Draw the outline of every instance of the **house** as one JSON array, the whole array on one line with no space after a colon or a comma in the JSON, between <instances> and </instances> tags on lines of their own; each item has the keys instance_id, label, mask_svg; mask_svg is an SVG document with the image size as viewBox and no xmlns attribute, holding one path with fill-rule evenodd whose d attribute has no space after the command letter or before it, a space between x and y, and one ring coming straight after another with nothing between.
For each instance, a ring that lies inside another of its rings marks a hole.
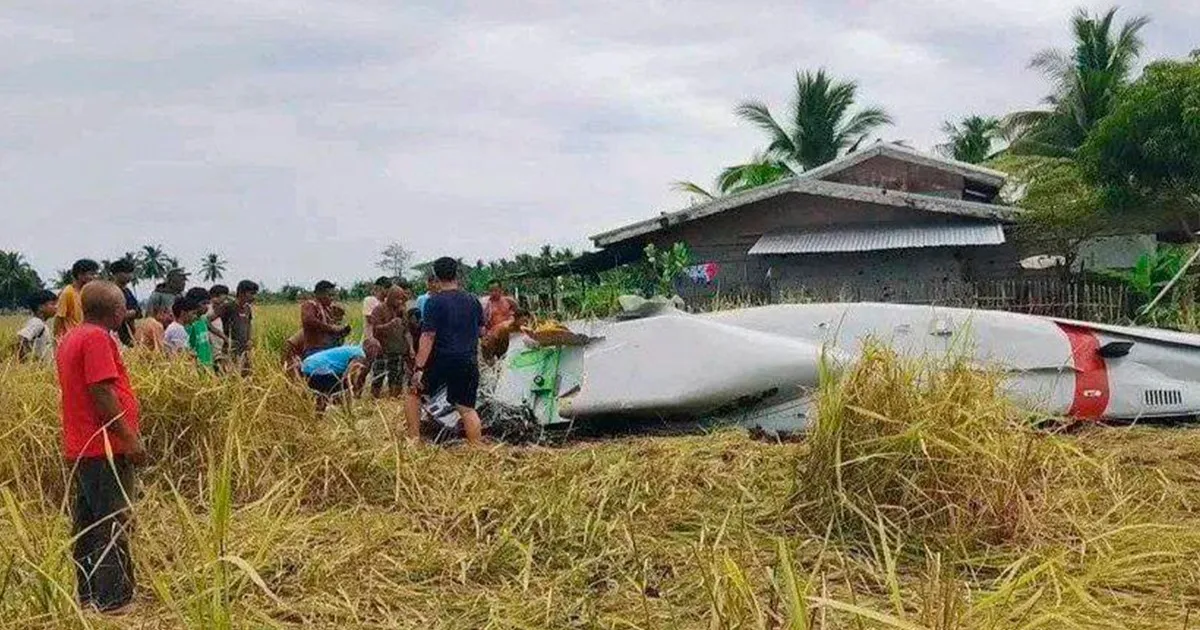
<instances>
[{"instance_id":1,"label":"house","mask_svg":"<svg viewBox=\"0 0 1200 630\"><path fill-rule=\"evenodd\" d=\"M1019 255L1006 230L1014 223L1019 210L996 202L1006 174L991 169L928 155L892 143L879 143L792 178L609 230L590 238L613 261L632 258L649 243L666 248L679 241L689 246L694 263L680 292L687 297L745 293L763 295L796 290L827 299L850 294L854 299L875 300L922 299L985 280L1008 278L1019 271Z\"/></svg>"}]
</instances>

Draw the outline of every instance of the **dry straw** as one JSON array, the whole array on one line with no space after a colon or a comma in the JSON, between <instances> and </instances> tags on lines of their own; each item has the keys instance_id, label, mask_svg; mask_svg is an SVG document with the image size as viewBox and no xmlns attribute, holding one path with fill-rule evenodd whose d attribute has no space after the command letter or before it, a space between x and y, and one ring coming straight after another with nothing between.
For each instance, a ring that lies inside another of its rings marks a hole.
<instances>
[{"instance_id":1,"label":"dry straw","mask_svg":"<svg viewBox=\"0 0 1200 630\"><path fill-rule=\"evenodd\" d=\"M1060 434L1031 428L1028 416L1003 400L995 377L958 366L911 363L875 347L860 364L822 386L814 432L806 444L774 444L750 440L738 429L684 438L640 438L553 448L497 446L488 451L406 446L391 438L397 407L361 401L317 419L302 389L278 374L264 353L251 380L202 375L190 366L133 358L130 366L143 402L151 464L142 474L134 547L141 590L134 615L109 621L74 605L63 465L58 455L57 393L50 370L0 361L0 627L11 628L821 628L1025 629L1029 628L1196 628L1192 610L1200 606L1200 440L1188 429L1116 428Z\"/></svg>"}]
</instances>

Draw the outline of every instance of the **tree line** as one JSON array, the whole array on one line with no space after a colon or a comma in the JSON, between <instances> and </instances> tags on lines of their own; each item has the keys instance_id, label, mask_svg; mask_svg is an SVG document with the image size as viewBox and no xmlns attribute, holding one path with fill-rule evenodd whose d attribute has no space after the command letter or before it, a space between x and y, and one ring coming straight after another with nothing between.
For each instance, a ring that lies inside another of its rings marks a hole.
<instances>
[{"instance_id":1,"label":"tree line","mask_svg":"<svg viewBox=\"0 0 1200 630\"><path fill-rule=\"evenodd\" d=\"M35 292L49 288L61 289L72 282L70 268L58 270L49 284L41 277L21 252L0 251L0 309L19 309L24 307L25 300ZM144 281L156 281L164 279L170 270L181 266L180 259L169 254L160 245L148 244L135 251L126 252L117 258L100 260L102 275L108 276L111 265L118 261L129 261L135 269L134 284ZM221 280L227 271L228 261L216 253L209 253L199 261L199 277L210 284Z\"/></svg>"},{"instance_id":2,"label":"tree line","mask_svg":"<svg viewBox=\"0 0 1200 630\"><path fill-rule=\"evenodd\" d=\"M463 285L466 290L474 292L483 292L491 282L536 277L555 266L575 259L579 254L569 247L559 248L546 244L534 253L520 253L511 258L504 257L486 262L480 258L474 261L459 260L463 273ZM393 242L382 251L375 266L394 278L407 277L418 292L424 290L425 281L431 270L431 262L415 263L412 253L399 243ZM367 281L362 281L351 286L352 294L360 289L360 284L368 292Z\"/></svg>"}]
</instances>

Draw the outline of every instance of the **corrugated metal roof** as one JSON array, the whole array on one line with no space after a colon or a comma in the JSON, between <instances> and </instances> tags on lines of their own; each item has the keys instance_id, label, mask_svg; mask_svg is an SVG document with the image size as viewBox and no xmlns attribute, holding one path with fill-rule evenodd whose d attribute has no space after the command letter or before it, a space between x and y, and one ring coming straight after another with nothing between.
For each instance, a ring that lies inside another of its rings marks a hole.
<instances>
[{"instance_id":1,"label":"corrugated metal roof","mask_svg":"<svg viewBox=\"0 0 1200 630\"><path fill-rule=\"evenodd\" d=\"M1006 242L1001 224L979 224L844 228L821 231L784 230L768 233L761 237L749 251L750 255L803 254L869 251L933 247L996 245Z\"/></svg>"},{"instance_id":2,"label":"corrugated metal roof","mask_svg":"<svg viewBox=\"0 0 1200 630\"><path fill-rule=\"evenodd\" d=\"M733 211L764 200L791 194L825 197L885 206L898 207L941 215L959 216L992 222L1015 222L1021 211L1016 207L899 191L845 184L806 177L789 177L775 183L724 196L673 213L663 213L656 217L622 226L590 237L596 246L605 248L615 243L663 230L673 226L729 211Z\"/></svg>"},{"instance_id":3,"label":"corrugated metal roof","mask_svg":"<svg viewBox=\"0 0 1200 630\"><path fill-rule=\"evenodd\" d=\"M1008 177L1006 173L977 165L946 158L942 156L926 153L891 142L878 142L873 145L845 155L825 164L801 173L799 177L812 178L823 178L851 167L873 157L881 155L942 170L948 170L968 178L998 187L1002 186Z\"/></svg>"}]
</instances>

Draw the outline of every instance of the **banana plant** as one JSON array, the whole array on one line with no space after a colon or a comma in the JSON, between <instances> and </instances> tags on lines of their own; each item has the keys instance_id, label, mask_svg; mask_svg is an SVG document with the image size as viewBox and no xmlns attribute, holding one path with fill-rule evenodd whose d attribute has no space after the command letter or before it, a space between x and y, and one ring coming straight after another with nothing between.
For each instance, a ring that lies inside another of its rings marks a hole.
<instances>
[{"instance_id":1,"label":"banana plant","mask_svg":"<svg viewBox=\"0 0 1200 630\"><path fill-rule=\"evenodd\" d=\"M1119 270L1113 269L1099 270L1099 274L1123 283L1132 292L1139 307L1150 303L1172 280L1186 264L1190 252L1181 247L1164 247L1141 256L1131 270ZM1171 320L1178 306L1176 298L1157 307L1154 313L1145 313L1152 321ZM1173 290L1176 296L1184 295L1191 283L1184 282L1177 285Z\"/></svg>"},{"instance_id":2,"label":"banana plant","mask_svg":"<svg viewBox=\"0 0 1200 630\"><path fill-rule=\"evenodd\" d=\"M691 255L685 243L677 242L668 249L659 250L652 244L648 244L644 250L645 260L647 264L650 278L657 293L664 296L674 295L674 281L691 263Z\"/></svg>"}]
</instances>

